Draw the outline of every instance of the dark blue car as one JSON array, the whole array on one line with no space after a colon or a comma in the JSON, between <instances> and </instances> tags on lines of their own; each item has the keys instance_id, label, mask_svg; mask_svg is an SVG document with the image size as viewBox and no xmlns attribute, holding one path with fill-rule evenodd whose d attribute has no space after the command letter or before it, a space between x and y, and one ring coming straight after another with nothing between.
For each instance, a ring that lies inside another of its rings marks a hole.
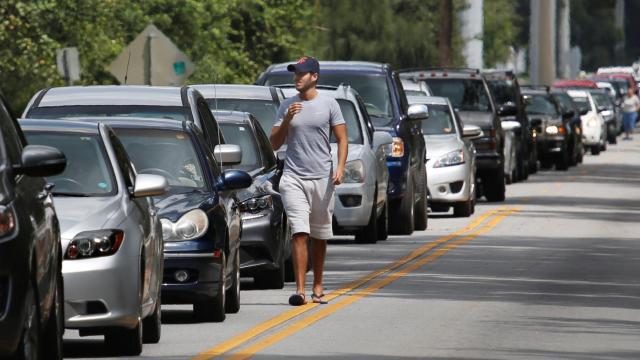
<instances>
[{"instance_id":1,"label":"dark blue car","mask_svg":"<svg viewBox=\"0 0 640 360\"><path fill-rule=\"evenodd\" d=\"M387 161L389 172L388 196L389 200L389 220L390 232L394 234L411 234L414 230L425 230L427 226L427 192L425 160L426 154L421 122L429 113L419 110L424 105L413 105L410 109L398 74L387 64L348 61L340 62L327 62L321 61L320 68L319 85L339 86L341 84L348 85L356 89L363 99L374 126L378 130L388 131L393 137L392 152ZM259 78L256 83L260 85L273 85L292 84L293 76L286 68L289 62L270 66Z\"/></svg>"}]
</instances>

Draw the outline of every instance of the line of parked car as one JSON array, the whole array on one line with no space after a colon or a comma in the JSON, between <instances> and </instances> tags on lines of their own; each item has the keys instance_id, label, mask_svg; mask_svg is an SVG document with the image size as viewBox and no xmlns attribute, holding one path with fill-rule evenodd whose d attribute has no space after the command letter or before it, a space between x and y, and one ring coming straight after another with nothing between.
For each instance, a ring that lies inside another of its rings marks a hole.
<instances>
[{"instance_id":1,"label":"line of parked car","mask_svg":"<svg viewBox=\"0 0 640 360\"><path fill-rule=\"evenodd\" d=\"M286 153L272 151L268 137L281 101L296 94L285 63L270 66L253 85L199 85L180 87L115 86L60 87L40 90L30 101L18 122L1 98L0 109L0 357L15 355L19 358L61 358L64 329L78 329L81 335L105 335L105 341L124 355L140 355L144 343L157 343L161 337L161 304L192 304L196 320L220 322L240 309L240 277L252 277L258 288L280 288L293 279L289 226L278 188ZM338 235L353 235L356 243L374 243L393 234L404 235L427 229L429 212L453 211L454 217L473 215L477 198L503 202L506 184L525 179L539 167L563 170L582 161L585 146L595 155L615 140L620 128L620 109L608 90L566 88L557 83L554 89L519 86L516 76L509 71L446 68L393 70L389 65L365 62L322 62L318 91L337 100L347 124L349 148L344 180L336 189L334 232ZM608 76L612 88L618 78Z\"/></svg>"}]
</instances>

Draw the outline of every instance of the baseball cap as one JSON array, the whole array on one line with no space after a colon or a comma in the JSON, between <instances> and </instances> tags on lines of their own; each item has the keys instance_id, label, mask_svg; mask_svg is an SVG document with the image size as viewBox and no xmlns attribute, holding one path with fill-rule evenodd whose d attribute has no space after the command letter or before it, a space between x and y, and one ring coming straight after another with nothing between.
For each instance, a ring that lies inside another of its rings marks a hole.
<instances>
[{"instance_id":1,"label":"baseball cap","mask_svg":"<svg viewBox=\"0 0 640 360\"><path fill-rule=\"evenodd\" d=\"M294 64L289 64L286 69L291 72L302 73L310 72L313 73L320 73L320 68L318 60L312 57L307 56L303 56Z\"/></svg>"}]
</instances>

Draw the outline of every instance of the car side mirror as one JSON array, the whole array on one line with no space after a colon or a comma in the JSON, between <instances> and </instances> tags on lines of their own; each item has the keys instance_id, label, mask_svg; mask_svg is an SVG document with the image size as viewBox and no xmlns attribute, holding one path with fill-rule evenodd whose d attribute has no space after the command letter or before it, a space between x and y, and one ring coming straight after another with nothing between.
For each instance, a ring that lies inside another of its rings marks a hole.
<instances>
[{"instance_id":1,"label":"car side mirror","mask_svg":"<svg viewBox=\"0 0 640 360\"><path fill-rule=\"evenodd\" d=\"M231 144L221 144L215 146L214 151L214 157L220 165L237 165L241 163L242 157L242 150L239 145Z\"/></svg>"},{"instance_id":2,"label":"car side mirror","mask_svg":"<svg viewBox=\"0 0 640 360\"><path fill-rule=\"evenodd\" d=\"M517 106L511 102L507 102L509 103L506 103L501 106L500 107L498 111L498 115L502 117L509 116L516 116L518 112Z\"/></svg>"},{"instance_id":3,"label":"car side mirror","mask_svg":"<svg viewBox=\"0 0 640 360\"><path fill-rule=\"evenodd\" d=\"M165 194L168 190L169 186L168 182L164 176L157 175L151 174L138 174L135 181L133 195L135 197L148 197L157 196Z\"/></svg>"},{"instance_id":4,"label":"car side mirror","mask_svg":"<svg viewBox=\"0 0 640 360\"><path fill-rule=\"evenodd\" d=\"M65 156L61 151L54 147L39 145L28 145L23 150L21 157L21 164L14 167L14 171L18 174L22 174L35 177L45 177L59 174L63 172L66 166L67 161Z\"/></svg>"},{"instance_id":5,"label":"car side mirror","mask_svg":"<svg viewBox=\"0 0 640 360\"><path fill-rule=\"evenodd\" d=\"M414 104L409 106L407 114L409 119L414 120L423 120L428 118L429 116L429 111L427 106L423 104Z\"/></svg>"},{"instance_id":6,"label":"car side mirror","mask_svg":"<svg viewBox=\"0 0 640 360\"><path fill-rule=\"evenodd\" d=\"M463 130L463 134L461 135L465 138L469 139L473 139L478 138L483 136L483 132L481 128L475 125L464 125Z\"/></svg>"},{"instance_id":7,"label":"car side mirror","mask_svg":"<svg viewBox=\"0 0 640 360\"><path fill-rule=\"evenodd\" d=\"M570 119L574 117L575 116L575 112L571 110L569 111L568 111L564 113L563 114L563 118L566 119Z\"/></svg>"},{"instance_id":8,"label":"car side mirror","mask_svg":"<svg viewBox=\"0 0 640 360\"><path fill-rule=\"evenodd\" d=\"M500 123L504 131L512 131L520 128L521 126L519 122L515 121L504 121Z\"/></svg>"},{"instance_id":9,"label":"car side mirror","mask_svg":"<svg viewBox=\"0 0 640 360\"><path fill-rule=\"evenodd\" d=\"M222 175L219 182L218 187L221 190L235 190L248 188L252 185L253 179L247 172L239 170L225 170Z\"/></svg>"}]
</instances>

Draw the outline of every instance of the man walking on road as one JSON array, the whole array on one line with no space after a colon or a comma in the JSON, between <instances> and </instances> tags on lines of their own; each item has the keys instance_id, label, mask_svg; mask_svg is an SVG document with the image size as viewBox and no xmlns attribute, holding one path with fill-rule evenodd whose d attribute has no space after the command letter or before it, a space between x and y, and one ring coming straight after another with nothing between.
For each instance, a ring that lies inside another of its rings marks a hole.
<instances>
[{"instance_id":1,"label":"man walking on road","mask_svg":"<svg viewBox=\"0 0 640 360\"><path fill-rule=\"evenodd\" d=\"M273 149L278 150L283 144L287 145L284 171L279 187L288 220L291 227L295 276L297 290L289 299L290 305L297 306L306 304L305 285L308 256L307 244L310 237L312 248L312 261L314 278L311 298L313 302L323 303L323 272L327 241L333 236L332 227L332 220L334 201L334 186L341 183L346 162L348 143L346 126L339 105L335 99L319 94L316 87L320 72L319 62L313 57L303 57L295 64L290 64L287 68L293 75L295 86L298 94L284 101L280 106L270 138ZM338 146L338 163L334 173L332 161L330 143L330 131L334 133Z\"/></svg>"}]
</instances>

